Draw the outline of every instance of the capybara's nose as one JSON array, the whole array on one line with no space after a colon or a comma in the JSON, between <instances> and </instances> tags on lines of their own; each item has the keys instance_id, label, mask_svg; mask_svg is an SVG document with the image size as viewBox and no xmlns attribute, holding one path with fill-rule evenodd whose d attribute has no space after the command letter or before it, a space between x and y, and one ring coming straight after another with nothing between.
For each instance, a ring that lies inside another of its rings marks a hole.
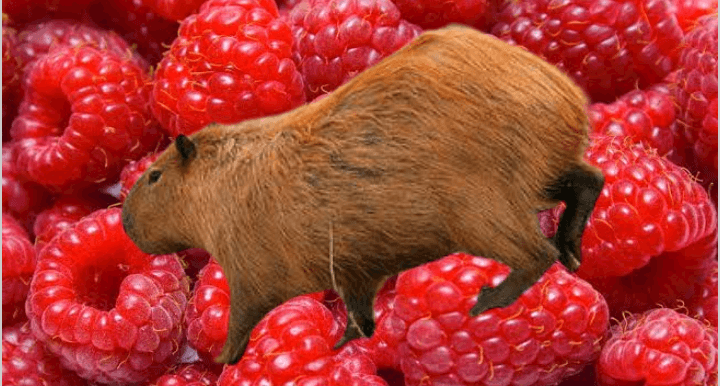
<instances>
[{"instance_id":1,"label":"capybara's nose","mask_svg":"<svg viewBox=\"0 0 720 386\"><path fill-rule=\"evenodd\" d=\"M132 216L128 211L124 209L122 212L122 219L123 227L125 231L126 234L130 235L132 231L134 225L134 221Z\"/></svg>"}]
</instances>

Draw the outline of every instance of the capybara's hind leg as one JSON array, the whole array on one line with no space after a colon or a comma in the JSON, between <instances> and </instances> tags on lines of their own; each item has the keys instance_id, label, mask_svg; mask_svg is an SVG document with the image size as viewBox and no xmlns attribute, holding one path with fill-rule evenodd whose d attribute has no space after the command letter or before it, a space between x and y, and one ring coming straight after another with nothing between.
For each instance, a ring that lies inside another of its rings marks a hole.
<instances>
[{"instance_id":1,"label":"capybara's hind leg","mask_svg":"<svg viewBox=\"0 0 720 386\"><path fill-rule=\"evenodd\" d=\"M581 240L586 224L604 185L604 178L601 172L594 167L587 164L581 163L562 176L555 184L548 189L548 196L553 199L560 200L566 202L566 208L560 220L557 232L554 237L554 241L560 253L558 260L571 272L577 271L582 261L581 250Z\"/></svg>"},{"instance_id":2,"label":"capybara's hind leg","mask_svg":"<svg viewBox=\"0 0 720 386\"><path fill-rule=\"evenodd\" d=\"M343 301L345 302L348 314L348 319L343 337L335 344L334 349L339 349L348 342L357 338L366 337L372 337L375 327L373 311L373 303L376 294L385 278L383 280L369 279L365 282L358 280L341 288Z\"/></svg>"},{"instance_id":3,"label":"capybara's hind leg","mask_svg":"<svg viewBox=\"0 0 720 386\"><path fill-rule=\"evenodd\" d=\"M495 287L483 286L478 296L477 303L470 309L470 316L474 317L490 309L507 307L516 301L524 292L538 281L542 275L552 264L553 259L546 257L542 261L538 261L536 266L525 268L513 268L505 280Z\"/></svg>"},{"instance_id":4,"label":"capybara's hind leg","mask_svg":"<svg viewBox=\"0 0 720 386\"><path fill-rule=\"evenodd\" d=\"M510 267L511 271L507 278L495 288L484 287L479 294L477 303L470 311L470 316L475 316L488 309L505 307L515 302L520 295L537 281L548 268L557 260L558 252L554 244L543 235L540 229L536 214L530 209L531 205L525 204L522 200L512 201L504 197L477 203L476 213L467 218L463 218L464 229L454 229L454 235L463 237L460 241L462 247L471 254L493 259ZM492 205L496 212L489 210L490 214L482 214L483 206Z\"/></svg>"},{"instance_id":5,"label":"capybara's hind leg","mask_svg":"<svg viewBox=\"0 0 720 386\"><path fill-rule=\"evenodd\" d=\"M513 303L529 288L534 285L553 263L557 261L557 257L559 253L555 247L541 232L534 215L526 219L518 225L515 233L507 238L518 247L513 250L507 250L508 256L498 256L494 258L510 266L511 270L506 279L495 287L483 286L478 296L477 302L470 311L470 316L476 316L489 309L506 307Z\"/></svg>"}]
</instances>

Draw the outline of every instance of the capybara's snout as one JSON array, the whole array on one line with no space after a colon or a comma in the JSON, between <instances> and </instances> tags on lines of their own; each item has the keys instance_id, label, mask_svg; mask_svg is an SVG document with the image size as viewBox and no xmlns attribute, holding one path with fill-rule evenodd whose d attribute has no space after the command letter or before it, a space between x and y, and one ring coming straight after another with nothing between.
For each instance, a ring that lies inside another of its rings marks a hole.
<instances>
[{"instance_id":1,"label":"capybara's snout","mask_svg":"<svg viewBox=\"0 0 720 386\"><path fill-rule=\"evenodd\" d=\"M134 219L127 207L123 207L122 214L122 222L125 233L134 241L133 237L134 231Z\"/></svg>"}]
</instances>

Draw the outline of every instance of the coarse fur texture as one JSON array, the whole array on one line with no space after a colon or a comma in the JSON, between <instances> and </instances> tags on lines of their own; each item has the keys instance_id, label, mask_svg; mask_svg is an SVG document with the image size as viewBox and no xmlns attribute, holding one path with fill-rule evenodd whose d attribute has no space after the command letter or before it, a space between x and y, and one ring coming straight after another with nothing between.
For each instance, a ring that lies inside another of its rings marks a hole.
<instances>
[{"instance_id":1,"label":"coarse fur texture","mask_svg":"<svg viewBox=\"0 0 720 386\"><path fill-rule=\"evenodd\" d=\"M470 315L511 304L558 259L572 271L580 265L580 237L604 182L601 173L581 160L587 141L586 97L561 71L530 53L467 27L455 25L426 33L322 99L283 114L229 125L212 124L189 137L179 137L137 182L124 203L123 220L127 233L144 252L162 254L200 246L216 257L223 268L232 293L228 338L218 362L236 363L243 354L252 329L268 311L294 296L331 288L328 245L333 234L333 265L338 289L358 327L349 325L337 348L355 338L374 333L372 305L376 292L387 277L458 251L495 259L513 269L506 280L495 288L484 287ZM536 212L555 206L561 200L569 204L554 240L547 240L540 232Z\"/></svg>"}]
</instances>

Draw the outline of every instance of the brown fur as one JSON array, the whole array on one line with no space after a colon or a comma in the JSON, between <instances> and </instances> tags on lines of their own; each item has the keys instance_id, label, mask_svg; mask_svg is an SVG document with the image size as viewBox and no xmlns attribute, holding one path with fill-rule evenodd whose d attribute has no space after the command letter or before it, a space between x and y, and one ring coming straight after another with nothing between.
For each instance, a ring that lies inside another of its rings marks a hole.
<instances>
[{"instance_id":1,"label":"brown fur","mask_svg":"<svg viewBox=\"0 0 720 386\"><path fill-rule=\"evenodd\" d=\"M493 289L485 287L472 314L511 303L558 258L574 270L581 260L578 247L589 199L591 209L598 195L576 184L573 171L596 188L599 173L581 160L587 139L586 99L580 89L557 69L529 53L466 27L455 26L424 33L410 44L358 76L323 99L284 114L228 125L212 124L189 137L195 153L183 158L178 150L182 145L170 146L137 183L125 201L124 220L127 233L147 253L168 253L192 247L203 247L220 261L231 288L231 313L228 338L219 361L234 364L243 353L252 327L270 310L293 296L331 288L328 239L333 234L334 273L342 296L363 332L372 334L372 299L386 277L460 250L498 260L514 269L506 282ZM580 195L578 216L566 215L568 240L548 240L541 235L535 213ZM350 326L339 346L361 334ZM147 184L151 170L163 173L155 184Z\"/></svg>"}]
</instances>

